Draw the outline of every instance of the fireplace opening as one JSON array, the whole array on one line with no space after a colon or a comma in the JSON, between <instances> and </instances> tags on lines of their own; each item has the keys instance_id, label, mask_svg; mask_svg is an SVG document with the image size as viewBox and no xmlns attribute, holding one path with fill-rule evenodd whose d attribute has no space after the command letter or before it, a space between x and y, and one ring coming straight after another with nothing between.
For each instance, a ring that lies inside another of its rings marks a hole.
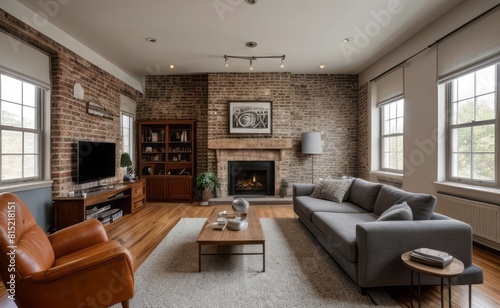
<instances>
[{"instance_id":1,"label":"fireplace opening","mask_svg":"<svg viewBox=\"0 0 500 308\"><path fill-rule=\"evenodd\" d=\"M228 161L228 168L229 172L228 179L228 195L244 195L246 196L255 195L261 196L274 195L274 180L275 182L274 173L274 161Z\"/></svg>"}]
</instances>

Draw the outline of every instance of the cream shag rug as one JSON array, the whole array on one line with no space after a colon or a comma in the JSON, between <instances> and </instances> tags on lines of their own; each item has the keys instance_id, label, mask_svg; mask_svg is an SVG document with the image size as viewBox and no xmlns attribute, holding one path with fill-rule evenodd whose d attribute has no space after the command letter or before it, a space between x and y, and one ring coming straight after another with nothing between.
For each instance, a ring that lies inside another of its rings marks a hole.
<instances>
[{"instance_id":1,"label":"cream shag rug","mask_svg":"<svg viewBox=\"0 0 500 308\"><path fill-rule=\"evenodd\" d=\"M345 274L305 228L298 219L291 218L273 219L267 218L261 219L266 239L266 272L262 272L262 255L202 256L202 272L198 273L198 247L196 240L205 218L183 218L171 231L135 273L135 296L130 300L131 307L358 307L370 307L374 305L369 296L362 295L359 287ZM386 293L379 289L370 289L370 295L379 306L388 307L399 307ZM232 247L232 252L250 249L260 253L261 246ZM226 249L229 247L215 248L213 249Z\"/></svg>"}]
</instances>

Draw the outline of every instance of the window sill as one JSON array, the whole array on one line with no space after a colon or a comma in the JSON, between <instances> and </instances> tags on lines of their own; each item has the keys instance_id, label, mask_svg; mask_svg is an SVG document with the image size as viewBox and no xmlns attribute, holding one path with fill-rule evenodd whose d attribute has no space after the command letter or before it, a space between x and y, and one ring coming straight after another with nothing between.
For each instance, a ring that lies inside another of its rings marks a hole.
<instances>
[{"instance_id":1,"label":"window sill","mask_svg":"<svg viewBox=\"0 0 500 308\"><path fill-rule=\"evenodd\" d=\"M436 186L438 193L443 193L451 195L470 199L480 201L491 203L498 204L498 199L500 196L500 189L491 187L478 186L458 183L446 181L435 181L434 183Z\"/></svg>"},{"instance_id":2,"label":"window sill","mask_svg":"<svg viewBox=\"0 0 500 308\"><path fill-rule=\"evenodd\" d=\"M0 193L7 192L12 192L12 193L16 192L25 191L44 188L51 188L52 186L53 181L51 180L39 180L41 181L26 182L20 183L16 183L1 185L0 188Z\"/></svg>"},{"instance_id":3,"label":"window sill","mask_svg":"<svg viewBox=\"0 0 500 308\"><path fill-rule=\"evenodd\" d=\"M403 183L404 177L402 174L384 171L373 171L371 172L370 173L370 178L374 177L377 181L378 182L385 184L390 184L401 187Z\"/></svg>"}]
</instances>

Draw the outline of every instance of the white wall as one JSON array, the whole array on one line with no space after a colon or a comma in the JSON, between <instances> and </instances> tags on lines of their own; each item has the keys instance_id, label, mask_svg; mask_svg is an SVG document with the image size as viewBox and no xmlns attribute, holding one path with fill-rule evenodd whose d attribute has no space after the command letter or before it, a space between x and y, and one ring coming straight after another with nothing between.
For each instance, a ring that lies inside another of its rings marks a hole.
<instances>
[{"instance_id":1,"label":"white wall","mask_svg":"<svg viewBox=\"0 0 500 308\"><path fill-rule=\"evenodd\" d=\"M439 180L443 180L442 163L438 165L438 161L442 160L443 154L438 148L444 149L438 138L438 126L443 125L442 120L438 118L438 104L437 63L437 54L436 47L425 49L440 38L477 16L498 4L499 0L466 0L430 26L375 63L359 75L359 82L361 86L385 71L420 51L425 50L405 64L405 140L404 147L405 173L403 179L403 189L416 192L436 194L439 186L440 191L451 189L434 183ZM378 114L369 86L368 101L369 118L371 122L369 125L370 147L374 152L378 150ZM370 180L377 181L377 173L372 172L378 170L377 154L371 157ZM494 192L488 197L481 193L481 198L485 201L498 199L498 192ZM468 195L462 191L461 195Z\"/></svg>"}]
</instances>

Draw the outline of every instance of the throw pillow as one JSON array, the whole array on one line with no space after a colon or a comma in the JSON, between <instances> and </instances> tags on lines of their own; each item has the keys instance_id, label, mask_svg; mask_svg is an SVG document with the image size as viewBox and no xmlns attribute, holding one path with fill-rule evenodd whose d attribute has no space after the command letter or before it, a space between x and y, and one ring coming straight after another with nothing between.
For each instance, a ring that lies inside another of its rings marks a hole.
<instances>
[{"instance_id":1,"label":"throw pillow","mask_svg":"<svg viewBox=\"0 0 500 308\"><path fill-rule=\"evenodd\" d=\"M326 179L324 180L320 180L315 189L311 195L313 197L324 199L340 203L342 202L346 193L349 189L352 182L352 180L348 179L340 180Z\"/></svg>"},{"instance_id":2,"label":"throw pillow","mask_svg":"<svg viewBox=\"0 0 500 308\"><path fill-rule=\"evenodd\" d=\"M386 221L407 220L413 220L413 214L412 210L409 205L405 202L402 202L404 203L396 204L392 206L384 212L380 216L377 220L378 221Z\"/></svg>"}]
</instances>

